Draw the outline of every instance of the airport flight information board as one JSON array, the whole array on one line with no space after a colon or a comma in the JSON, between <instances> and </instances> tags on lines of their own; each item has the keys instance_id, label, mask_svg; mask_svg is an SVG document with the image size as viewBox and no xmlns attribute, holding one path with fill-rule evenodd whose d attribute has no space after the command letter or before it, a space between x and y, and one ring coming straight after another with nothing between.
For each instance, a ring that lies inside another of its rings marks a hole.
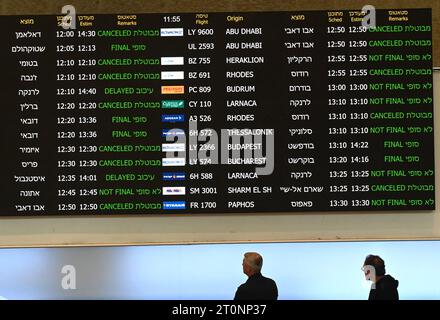
<instances>
[{"instance_id":1,"label":"airport flight information board","mask_svg":"<svg viewBox=\"0 0 440 320\"><path fill-rule=\"evenodd\" d=\"M362 10L285 12L265 12L117 14L76 15L68 29L63 15L0 16L2 86L0 94L1 112L1 193L0 214L14 216L272 212L410 210L431 210L435 209L434 186L434 154L431 9L376 10L375 28L362 25Z\"/></svg>"}]
</instances>

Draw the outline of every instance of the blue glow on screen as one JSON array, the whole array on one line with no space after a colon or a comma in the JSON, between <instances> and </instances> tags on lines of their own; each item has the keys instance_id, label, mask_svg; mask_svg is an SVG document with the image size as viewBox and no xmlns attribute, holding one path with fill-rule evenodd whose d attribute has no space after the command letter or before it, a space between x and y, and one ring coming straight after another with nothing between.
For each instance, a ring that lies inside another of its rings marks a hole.
<instances>
[{"instance_id":1,"label":"blue glow on screen","mask_svg":"<svg viewBox=\"0 0 440 320\"><path fill-rule=\"evenodd\" d=\"M279 299L293 300L300 299L367 299L370 285L364 278L360 269L367 254L378 254L385 260L387 272L399 280L400 299L440 299L440 241L392 241L388 242L334 242L310 243L230 244L107 247L1 249L0 254L0 296L9 299L219 299L232 300L238 286L248 278L242 272L243 252L258 251L264 258L262 273L276 281L279 292ZM65 290L60 286L63 275L60 271L65 264L75 266L77 289Z\"/></svg>"}]
</instances>

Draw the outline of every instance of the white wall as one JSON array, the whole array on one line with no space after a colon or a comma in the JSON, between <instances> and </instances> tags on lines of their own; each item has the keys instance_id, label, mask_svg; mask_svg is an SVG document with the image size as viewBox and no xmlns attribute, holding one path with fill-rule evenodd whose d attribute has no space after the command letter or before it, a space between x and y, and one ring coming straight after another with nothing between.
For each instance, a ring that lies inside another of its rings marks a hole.
<instances>
[{"instance_id":1,"label":"white wall","mask_svg":"<svg viewBox=\"0 0 440 320\"><path fill-rule=\"evenodd\" d=\"M440 275L438 271L440 263L440 241L389 241L385 242L354 242L312 243L230 244L189 245L88 248L36 248L0 249L0 295L8 299L158 299L199 300L212 299L229 300L233 298L237 287L247 279L242 272L242 259L245 252L256 251L261 253L264 260L262 273L276 281L280 299L352 299L367 300L371 283L366 281L360 268L367 254L377 254L384 258L387 272L399 281L399 294L401 299L440 299ZM65 265L75 266L76 290L64 290L61 285L64 275L60 272Z\"/></svg>"},{"instance_id":2,"label":"white wall","mask_svg":"<svg viewBox=\"0 0 440 320\"><path fill-rule=\"evenodd\" d=\"M250 214L234 215L226 214L208 215L164 216L102 217L4 218L0 219L0 246L34 246L119 244L172 243L225 242L269 241L336 240L376 239L418 239L423 238L440 239L440 209L438 205L436 212L376 212L372 213L350 212L339 214L332 213L278 214ZM434 81L435 109L440 106L440 72L435 72ZM440 112L435 112L435 141L439 142L440 132ZM436 172L436 187L440 174L440 152L435 153ZM436 188L436 198L439 202L439 188Z\"/></svg>"}]
</instances>

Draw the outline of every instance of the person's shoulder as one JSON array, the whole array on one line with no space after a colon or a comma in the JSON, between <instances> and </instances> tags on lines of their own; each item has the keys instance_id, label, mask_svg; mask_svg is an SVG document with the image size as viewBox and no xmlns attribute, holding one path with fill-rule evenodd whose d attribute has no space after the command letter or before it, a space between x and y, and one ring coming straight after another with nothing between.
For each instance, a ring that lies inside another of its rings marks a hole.
<instances>
[{"instance_id":1,"label":"person's shoulder","mask_svg":"<svg viewBox=\"0 0 440 320\"><path fill-rule=\"evenodd\" d=\"M270 283L276 286L276 284L275 280L272 279L268 277L263 277L265 276L261 277L268 283Z\"/></svg>"},{"instance_id":2,"label":"person's shoulder","mask_svg":"<svg viewBox=\"0 0 440 320\"><path fill-rule=\"evenodd\" d=\"M277 300L278 296L278 288L276 284L275 280L272 279L267 277L264 277L265 284L264 286L267 291L269 295L264 299L273 300Z\"/></svg>"},{"instance_id":3,"label":"person's shoulder","mask_svg":"<svg viewBox=\"0 0 440 320\"><path fill-rule=\"evenodd\" d=\"M376 289L374 293L375 299L376 300L399 300L398 287L399 282L391 276L390 275L386 275L377 283L376 284Z\"/></svg>"},{"instance_id":4,"label":"person's shoulder","mask_svg":"<svg viewBox=\"0 0 440 320\"><path fill-rule=\"evenodd\" d=\"M397 289L398 285L399 285L399 281L395 279L395 278L390 275L385 275L381 280L379 283L382 288L393 288Z\"/></svg>"}]
</instances>

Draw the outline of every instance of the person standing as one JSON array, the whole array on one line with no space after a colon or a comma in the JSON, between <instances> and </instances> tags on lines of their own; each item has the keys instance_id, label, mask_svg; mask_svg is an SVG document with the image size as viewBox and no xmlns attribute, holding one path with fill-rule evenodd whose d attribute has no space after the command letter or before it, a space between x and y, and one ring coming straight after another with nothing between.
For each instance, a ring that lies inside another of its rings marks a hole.
<instances>
[{"instance_id":1,"label":"person standing","mask_svg":"<svg viewBox=\"0 0 440 320\"><path fill-rule=\"evenodd\" d=\"M239 286L235 294L234 300L277 300L278 296L278 290L275 281L262 275L261 271L263 263L263 259L261 255L255 252L248 252L244 254L242 266L243 266L243 272L248 276L248 280L246 282Z\"/></svg>"},{"instance_id":2,"label":"person standing","mask_svg":"<svg viewBox=\"0 0 440 320\"><path fill-rule=\"evenodd\" d=\"M386 275L385 265L384 260L380 257L376 255L368 255L365 260L362 270L367 280L371 280L373 283L370 291L368 300L399 300L398 287L399 281L395 279L390 275Z\"/></svg>"}]
</instances>

